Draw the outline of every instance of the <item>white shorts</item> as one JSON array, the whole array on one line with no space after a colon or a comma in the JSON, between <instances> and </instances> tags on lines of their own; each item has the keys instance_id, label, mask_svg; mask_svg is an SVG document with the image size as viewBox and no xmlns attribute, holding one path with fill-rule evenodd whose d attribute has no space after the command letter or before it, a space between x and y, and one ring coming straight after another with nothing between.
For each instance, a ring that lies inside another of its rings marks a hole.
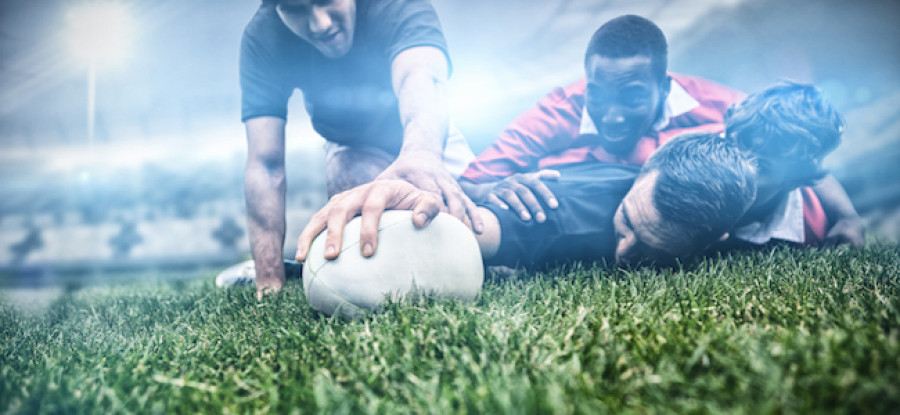
<instances>
[{"instance_id":1,"label":"white shorts","mask_svg":"<svg viewBox=\"0 0 900 415\"><path fill-rule=\"evenodd\" d=\"M444 165L454 178L458 179L466 169L468 165L475 157L465 138L452 123L448 129L448 136L444 146L443 161ZM324 148L326 155L326 162L330 161L338 152L351 147L355 150L365 151L380 155L389 154L381 149L373 146L361 145L349 146L325 140ZM392 155L388 157L395 158Z\"/></svg>"}]
</instances>

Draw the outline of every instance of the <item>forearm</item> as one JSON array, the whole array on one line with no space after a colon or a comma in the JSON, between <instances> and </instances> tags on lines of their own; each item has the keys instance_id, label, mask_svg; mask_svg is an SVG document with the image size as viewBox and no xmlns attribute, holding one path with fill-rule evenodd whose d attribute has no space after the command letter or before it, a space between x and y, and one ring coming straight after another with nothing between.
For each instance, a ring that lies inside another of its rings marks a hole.
<instances>
[{"instance_id":1,"label":"forearm","mask_svg":"<svg viewBox=\"0 0 900 415\"><path fill-rule=\"evenodd\" d=\"M829 175L817 183L813 188L820 202L827 219L827 225L824 243L828 246L847 244L853 247L861 247L865 245L865 227L848 196L838 181L833 176Z\"/></svg>"},{"instance_id":2,"label":"forearm","mask_svg":"<svg viewBox=\"0 0 900 415\"><path fill-rule=\"evenodd\" d=\"M268 168L261 163L252 160L247 163L245 174L245 195L251 252L256 264L257 276L259 280L277 279L284 280L283 249L285 234L285 198L286 182L283 164L279 167Z\"/></svg>"},{"instance_id":3,"label":"forearm","mask_svg":"<svg viewBox=\"0 0 900 415\"><path fill-rule=\"evenodd\" d=\"M482 220L484 225L482 234L475 234L475 236L482 254L482 259L486 261L495 256L499 250L501 239L501 229L499 219L488 209L479 206L476 211Z\"/></svg>"},{"instance_id":4,"label":"forearm","mask_svg":"<svg viewBox=\"0 0 900 415\"><path fill-rule=\"evenodd\" d=\"M858 218L858 214L853 205L849 197L841 185L833 176L829 174L814 185L813 189L818 197L824 211L829 220L829 223L833 223L838 220L846 218Z\"/></svg>"},{"instance_id":5,"label":"forearm","mask_svg":"<svg viewBox=\"0 0 900 415\"><path fill-rule=\"evenodd\" d=\"M411 79L404 89L404 96L415 96L415 98L407 98L401 102L401 118L404 130L404 138L400 153L401 156L411 154L428 154L441 157L448 130L448 122L445 93L443 91L443 86L438 85L439 81L432 79ZM414 78L426 78L425 74Z\"/></svg>"},{"instance_id":6,"label":"forearm","mask_svg":"<svg viewBox=\"0 0 900 415\"><path fill-rule=\"evenodd\" d=\"M442 52L433 48L413 48L401 53L394 63L394 85L399 104L399 112L404 132L400 156L409 155L433 155L441 158L447 134L449 123L446 87L447 76L446 61Z\"/></svg>"}]
</instances>

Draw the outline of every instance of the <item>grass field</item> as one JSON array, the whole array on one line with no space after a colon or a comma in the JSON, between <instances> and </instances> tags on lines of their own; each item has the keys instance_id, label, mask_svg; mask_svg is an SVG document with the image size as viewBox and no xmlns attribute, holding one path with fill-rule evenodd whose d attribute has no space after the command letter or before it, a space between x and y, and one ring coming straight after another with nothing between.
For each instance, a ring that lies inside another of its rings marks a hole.
<instances>
[{"instance_id":1,"label":"grass field","mask_svg":"<svg viewBox=\"0 0 900 415\"><path fill-rule=\"evenodd\" d=\"M489 278L478 301L466 304L419 299L389 305L384 312L358 322L328 320L310 308L297 281L275 297L258 303L251 287L222 290L205 281L86 288L72 292L37 314L4 304L0 310L0 413L252 413L256 412L323 413L670 413L899 413L900 404L900 246L879 243L863 250L809 251L785 250L735 254L674 270L619 270L607 267L575 265L508 279Z\"/></svg>"}]
</instances>

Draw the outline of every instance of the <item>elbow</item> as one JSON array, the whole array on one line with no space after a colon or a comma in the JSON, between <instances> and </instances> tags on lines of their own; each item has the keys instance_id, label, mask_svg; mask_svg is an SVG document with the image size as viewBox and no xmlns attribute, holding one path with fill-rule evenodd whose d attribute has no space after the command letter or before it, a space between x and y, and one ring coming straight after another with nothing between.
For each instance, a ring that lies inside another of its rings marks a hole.
<instances>
[{"instance_id":1,"label":"elbow","mask_svg":"<svg viewBox=\"0 0 900 415\"><path fill-rule=\"evenodd\" d=\"M254 154L248 157L245 172L245 185L248 187L255 187L254 184L267 184L266 187L283 188L286 184L285 164L283 154Z\"/></svg>"},{"instance_id":2,"label":"elbow","mask_svg":"<svg viewBox=\"0 0 900 415\"><path fill-rule=\"evenodd\" d=\"M273 148L269 149L253 149L252 147L247 159L247 169L257 169L272 173L283 172L285 165L285 159L284 152Z\"/></svg>"}]
</instances>

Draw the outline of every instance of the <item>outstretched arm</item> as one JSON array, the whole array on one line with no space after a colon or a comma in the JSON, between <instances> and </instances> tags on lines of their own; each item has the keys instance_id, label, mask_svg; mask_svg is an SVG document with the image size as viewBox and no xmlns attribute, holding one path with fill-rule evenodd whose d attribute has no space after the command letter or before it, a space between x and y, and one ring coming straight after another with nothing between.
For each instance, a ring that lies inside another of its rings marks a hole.
<instances>
[{"instance_id":1,"label":"outstretched arm","mask_svg":"<svg viewBox=\"0 0 900 415\"><path fill-rule=\"evenodd\" d=\"M561 174L555 170L544 169L537 172L527 173L515 173L499 181L484 183L474 183L465 179L460 179L460 184L467 195L479 203L490 202L504 209L511 209L518 214L520 219L524 221L530 221L533 217L538 223L543 223L546 219L546 215L540 201L552 209L558 208L558 201L551 191L542 180L557 180Z\"/></svg>"},{"instance_id":2,"label":"outstretched arm","mask_svg":"<svg viewBox=\"0 0 900 415\"><path fill-rule=\"evenodd\" d=\"M435 47L423 46L406 49L399 53L392 63L392 80L395 93L398 99L401 120L404 130L403 144L397 159L380 174L377 179L389 179L404 180L423 190L433 193L439 197L451 214L469 225L479 234L483 226L475 211L475 205L463 192L459 185L443 165L443 152L449 126L446 92L446 83L448 76L448 64L443 52Z\"/></svg>"},{"instance_id":3,"label":"outstretched arm","mask_svg":"<svg viewBox=\"0 0 900 415\"><path fill-rule=\"evenodd\" d=\"M842 185L830 174L817 183L813 188L828 219L828 227L826 231L825 245L831 246L847 244L853 247L862 247L865 243L865 228Z\"/></svg>"},{"instance_id":4,"label":"outstretched arm","mask_svg":"<svg viewBox=\"0 0 900 415\"><path fill-rule=\"evenodd\" d=\"M248 156L245 169L245 199L251 250L256 270L257 298L261 299L263 295L278 291L284 284L283 246L285 231L285 195L286 185L284 151L284 120L272 117L260 117L247 120L245 124L248 144Z\"/></svg>"}]
</instances>

